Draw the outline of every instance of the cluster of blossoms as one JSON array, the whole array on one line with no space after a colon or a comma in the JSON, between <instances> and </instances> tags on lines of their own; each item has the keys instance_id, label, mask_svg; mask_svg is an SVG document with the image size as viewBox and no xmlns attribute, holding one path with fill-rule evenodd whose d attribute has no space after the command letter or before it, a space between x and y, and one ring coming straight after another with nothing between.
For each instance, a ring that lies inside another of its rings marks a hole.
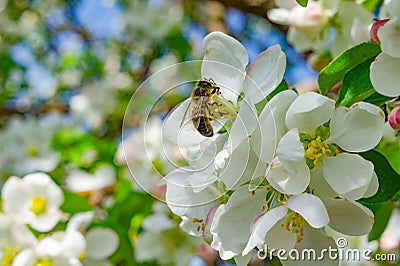
<instances>
[{"instance_id":1,"label":"cluster of blossoms","mask_svg":"<svg viewBox=\"0 0 400 266\"><path fill-rule=\"evenodd\" d=\"M342 1L336 0L332 1L322 0L316 1L310 0L305 8L301 6L294 0L287 1L285 0L275 0L275 3L278 8L268 11L268 18L274 22L285 25L289 25L289 29L287 35L288 42L301 51L306 51L311 50L320 53L327 49L328 44L330 44L330 50L334 56L351 47L359 43L369 40L368 30L373 18L372 14L354 1ZM332 29L335 35L333 40L331 39Z\"/></svg>"},{"instance_id":2,"label":"cluster of blossoms","mask_svg":"<svg viewBox=\"0 0 400 266\"><path fill-rule=\"evenodd\" d=\"M2 265L107 265L107 258L115 252L119 244L119 238L113 230L97 226L87 230L94 217L94 212L76 213L70 218L64 230L55 230L56 225L60 224L68 219L67 214L62 212L60 208L64 201L64 195L62 191L47 174L38 172L25 175L22 179L13 175L5 182L1 192L3 211L0 215L0 230L1 240L0 244Z\"/></svg>"},{"instance_id":3,"label":"cluster of blossoms","mask_svg":"<svg viewBox=\"0 0 400 266\"><path fill-rule=\"evenodd\" d=\"M198 132L190 121L179 127L191 99L176 108L165 121L163 134L166 142L178 143L188 151L188 166L178 168L166 175L166 201L172 212L181 217L180 227L190 235L202 237L217 251L222 259L234 258L239 265L246 265L252 257L254 247L263 248L266 244L269 249L314 248L317 252L335 244L333 239L324 232L329 228L347 235L363 235L370 231L374 219L372 211L360 204L356 200L374 195L378 188L378 180L372 163L357 154L374 148L382 138L385 120L385 115L381 109L369 103L359 102L349 108L343 107L335 108L335 102L327 97L311 92L300 95L291 90L284 90L278 93L260 110L260 102L281 84L286 65L285 55L278 45L272 46L258 56L246 67L248 60L245 48L236 40L220 32L213 32L204 38L205 54L201 70L202 77L213 80L220 88L220 97L227 100L232 109L238 110L236 115L219 125L217 120L212 120L215 134L211 137L204 137ZM285 264L291 261L281 261Z\"/></svg>"}]
</instances>

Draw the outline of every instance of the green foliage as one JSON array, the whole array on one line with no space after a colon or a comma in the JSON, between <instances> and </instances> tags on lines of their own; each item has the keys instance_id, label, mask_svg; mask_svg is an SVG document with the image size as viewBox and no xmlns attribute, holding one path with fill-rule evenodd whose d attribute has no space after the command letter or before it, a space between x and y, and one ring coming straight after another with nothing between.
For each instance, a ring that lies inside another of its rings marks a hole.
<instances>
[{"instance_id":1,"label":"green foliage","mask_svg":"<svg viewBox=\"0 0 400 266\"><path fill-rule=\"evenodd\" d=\"M372 228L369 234L368 235L368 241L378 240L380 236L381 236L385 229L388 223L392 213L395 206L395 203L392 201L388 201L377 204L369 204L365 205L374 213L374 223Z\"/></svg>"},{"instance_id":2,"label":"green foliage","mask_svg":"<svg viewBox=\"0 0 400 266\"><path fill-rule=\"evenodd\" d=\"M371 42L365 42L343 52L337 57L327 66L320 72L318 79L320 90L322 94L326 94L330 89L344 78L346 73L350 70L363 63L368 60L374 59L381 51L380 46Z\"/></svg>"},{"instance_id":3,"label":"green foliage","mask_svg":"<svg viewBox=\"0 0 400 266\"><path fill-rule=\"evenodd\" d=\"M378 5L382 4L383 0L362 0L361 4L362 4L363 7L372 12L373 12Z\"/></svg>"},{"instance_id":4,"label":"green foliage","mask_svg":"<svg viewBox=\"0 0 400 266\"><path fill-rule=\"evenodd\" d=\"M298 4L304 7L306 7L308 3L308 0L296 0Z\"/></svg>"},{"instance_id":5,"label":"green foliage","mask_svg":"<svg viewBox=\"0 0 400 266\"><path fill-rule=\"evenodd\" d=\"M64 201L61 207L60 207L62 211L68 213L72 214L80 212L84 212L89 211L93 209L93 207L88 201L85 197L79 195L65 190L63 190L64 196Z\"/></svg>"},{"instance_id":6,"label":"green foliage","mask_svg":"<svg viewBox=\"0 0 400 266\"><path fill-rule=\"evenodd\" d=\"M374 195L368 198L360 200L359 201L363 204L382 203L392 199L395 195L400 189L400 175L394 171L392 167L384 156L380 153L376 151L373 150L362 153L361 152L361 156L367 160L371 161L374 165L374 170L377 175L379 182L379 187L378 192Z\"/></svg>"}]
</instances>

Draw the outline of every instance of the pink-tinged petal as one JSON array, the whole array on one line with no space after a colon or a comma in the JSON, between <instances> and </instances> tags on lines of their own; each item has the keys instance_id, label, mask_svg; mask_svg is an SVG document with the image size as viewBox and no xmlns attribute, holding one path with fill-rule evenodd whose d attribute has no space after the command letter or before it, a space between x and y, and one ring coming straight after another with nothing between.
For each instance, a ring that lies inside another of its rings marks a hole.
<instances>
[{"instance_id":1,"label":"pink-tinged petal","mask_svg":"<svg viewBox=\"0 0 400 266\"><path fill-rule=\"evenodd\" d=\"M286 56L282 51L280 45L274 45L263 52L257 56L248 68L246 77L244 82L244 86L245 98L251 102L254 103L260 102L262 100L268 95L279 85L283 78L284 73L286 68Z\"/></svg>"},{"instance_id":2,"label":"pink-tinged petal","mask_svg":"<svg viewBox=\"0 0 400 266\"><path fill-rule=\"evenodd\" d=\"M323 166L323 175L330 186L340 195L346 196L350 199L358 199L362 197L366 191L373 175L374 165L370 161L366 160L359 155L346 153L342 153L334 157L326 156L322 158Z\"/></svg>"},{"instance_id":3,"label":"pink-tinged petal","mask_svg":"<svg viewBox=\"0 0 400 266\"><path fill-rule=\"evenodd\" d=\"M400 69L400 58L395 58L388 55L383 52L376 57L375 61L371 64L370 69L370 76L371 82L377 92L383 95L391 97L395 97L400 95L400 89L397 84L400 84L400 76L398 73L398 69Z\"/></svg>"},{"instance_id":4,"label":"pink-tinged petal","mask_svg":"<svg viewBox=\"0 0 400 266\"><path fill-rule=\"evenodd\" d=\"M306 193L302 194L296 195L289 198L286 203L286 207L297 213L299 213L312 227L317 228L321 228L329 223L329 217L326 208L321 199L314 195Z\"/></svg>"},{"instance_id":5,"label":"pink-tinged petal","mask_svg":"<svg viewBox=\"0 0 400 266\"><path fill-rule=\"evenodd\" d=\"M266 175L266 179L270 184L275 189L282 193L289 194L300 194L306 189L309 184L310 180L310 171L304 160L296 162L286 162L284 161L280 162L277 158L270 166Z\"/></svg>"},{"instance_id":6,"label":"pink-tinged petal","mask_svg":"<svg viewBox=\"0 0 400 266\"><path fill-rule=\"evenodd\" d=\"M202 236L206 242L211 243L212 239L212 235L210 231L211 230L211 226L214 218L214 216L218 208L218 206L214 206L216 207L211 208L206 217L204 231L203 229Z\"/></svg>"},{"instance_id":7,"label":"pink-tinged petal","mask_svg":"<svg viewBox=\"0 0 400 266\"><path fill-rule=\"evenodd\" d=\"M253 193L249 191L247 186L243 186L234 191L226 204L220 206L216 212L211 227L211 233L213 236L213 241L210 246L218 251L222 259L226 260L238 255L241 254L247 243L250 236L250 228L253 221L262 211L262 207L265 201L266 191L262 190L258 190Z\"/></svg>"},{"instance_id":8,"label":"pink-tinged petal","mask_svg":"<svg viewBox=\"0 0 400 266\"><path fill-rule=\"evenodd\" d=\"M282 265L287 266L306 266L310 265L315 266L323 265L330 266L337 266L339 263L339 256L334 257L330 258L328 250L337 249L335 241L332 237L326 235L323 231L323 229L317 229L313 228L306 224L304 226L304 233L302 241L296 244L294 248L298 251L300 259L304 253L305 259L301 259L292 260L289 256L287 260L282 260ZM321 258L321 254L324 254L323 258Z\"/></svg>"},{"instance_id":9,"label":"pink-tinged petal","mask_svg":"<svg viewBox=\"0 0 400 266\"><path fill-rule=\"evenodd\" d=\"M310 171L311 175L309 187L311 192L315 195L320 197L321 198L333 198L337 196L337 194L330 186L325 179L323 175L323 169L322 165L317 165Z\"/></svg>"},{"instance_id":10,"label":"pink-tinged petal","mask_svg":"<svg viewBox=\"0 0 400 266\"><path fill-rule=\"evenodd\" d=\"M245 248L242 253L244 255L248 254L255 246L262 248L262 245L264 245L266 235L270 229L284 217L286 216L287 212L287 208L284 206L280 206L270 210L265 214L262 217L258 218L257 222L255 223L251 232L250 238Z\"/></svg>"},{"instance_id":11,"label":"pink-tinged petal","mask_svg":"<svg viewBox=\"0 0 400 266\"><path fill-rule=\"evenodd\" d=\"M285 124L284 120L287 111L292 102L296 99L297 95L294 91L287 90L277 94L269 101L260 114L258 121L259 121L259 127L257 127L250 139L251 145L254 151L262 161L269 163L273 160L278 142L285 132Z\"/></svg>"},{"instance_id":12,"label":"pink-tinged petal","mask_svg":"<svg viewBox=\"0 0 400 266\"><path fill-rule=\"evenodd\" d=\"M334 111L335 102L328 98L319 94L312 92L306 92L305 94L299 95L289 108L286 115L286 124L289 129L296 128L301 132L305 132L310 134L314 133L316 128L326 122L331 118Z\"/></svg>"},{"instance_id":13,"label":"pink-tinged petal","mask_svg":"<svg viewBox=\"0 0 400 266\"><path fill-rule=\"evenodd\" d=\"M335 110L330 123L330 136L327 142L336 144L346 151L355 152L361 152L369 150L375 147L379 142L383 135L385 116L382 110L378 107L369 103L359 102L349 108L341 107Z\"/></svg>"},{"instance_id":14,"label":"pink-tinged petal","mask_svg":"<svg viewBox=\"0 0 400 266\"><path fill-rule=\"evenodd\" d=\"M202 78L212 78L217 85L221 87L221 92L225 98L235 103L237 100L239 95L243 88L243 82L245 75L245 68L248 63L248 56L247 52L240 42L233 38L221 32L212 32L205 37L203 43L205 53L201 69Z\"/></svg>"},{"instance_id":15,"label":"pink-tinged petal","mask_svg":"<svg viewBox=\"0 0 400 266\"><path fill-rule=\"evenodd\" d=\"M324 199L324 202L327 207L328 215L329 213L330 221L329 226L333 229L339 232L347 235L358 236L366 234L371 230L374 220L374 216L372 212L367 208L359 203L354 201L349 201L342 199Z\"/></svg>"},{"instance_id":16,"label":"pink-tinged petal","mask_svg":"<svg viewBox=\"0 0 400 266\"><path fill-rule=\"evenodd\" d=\"M379 29L378 34L379 39L381 42L381 46L382 52L392 57L396 58L400 58L400 52L398 48L399 48L400 44L400 19L396 16L392 18L386 23L386 24Z\"/></svg>"}]
</instances>

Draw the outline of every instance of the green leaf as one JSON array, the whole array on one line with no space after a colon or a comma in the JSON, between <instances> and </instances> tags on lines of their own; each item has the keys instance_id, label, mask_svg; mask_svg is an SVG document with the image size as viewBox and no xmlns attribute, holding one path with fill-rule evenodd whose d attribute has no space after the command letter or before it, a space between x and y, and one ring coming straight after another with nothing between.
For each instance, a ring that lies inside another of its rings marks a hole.
<instances>
[{"instance_id":1,"label":"green leaf","mask_svg":"<svg viewBox=\"0 0 400 266\"><path fill-rule=\"evenodd\" d=\"M320 87L321 94L325 94L336 84L344 78L346 72L362 63L371 58L375 58L381 51L380 46L371 42L365 42L345 51L338 56L327 66L321 71L318 78L318 82Z\"/></svg>"},{"instance_id":2,"label":"green leaf","mask_svg":"<svg viewBox=\"0 0 400 266\"><path fill-rule=\"evenodd\" d=\"M79 195L74 193L69 192L64 190L64 202L60 208L63 212L69 213L72 214L80 212L84 212L92 210L93 208L85 197Z\"/></svg>"},{"instance_id":3,"label":"green leaf","mask_svg":"<svg viewBox=\"0 0 400 266\"><path fill-rule=\"evenodd\" d=\"M298 4L302 6L302 7L306 7L307 6L308 0L296 0Z\"/></svg>"},{"instance_id":4,"label":"green leaf","mask_svg":"<svg viewBox=\"0 0 400 266\"><path fill-rule=\"evenodd\" d=\"M342 86L339 92L339 98L337 104L341 106L350 106L355 103L363 100L373 95L375 90L373 86L370 81L370 65L375 58L369 58L364 62L352 69L347 72L344 77Z\"/></svg>"},{"instance_id":5,"label":"green leaf","mask_svg":"<svg viewBox=\"0 0 400 266\"><path fill-rule=\"evenodd\" d=\"M363 0L362 2L362 6L369 11L373 12L378 5L381 4L382 0Z\"/></svg>"},{"instance_id":6,"label":"green leaf","mask_svg":"<svg viewBox=\"0 0 400 266\"><path fill-rule=\"evenodd\" d=\"M395 205L396 204L392 201L389 201L378 204L369 204L365 205L374 213L374 223L372 228L368 235L368 241L376 240L380 238L380 237L384 231L388 223Z\"/></svg>"},{"instance_id":7,"label":"green leaf","mask_svg":"<svg viewBox=\"0 0 400 266\"><path fill-rule=\"evenodd\" d=\"M374 170L378 177L379 183L379 187L378 191L375 195L368 198L359 200L362 203L380 203L385 202L392 199L395 195L400 189L400 175L395 171L393 169L386 158L380 153L374 150L372 150L359 154L365 159L371 161L374 165Z\"/></svg>"}]
</instances>

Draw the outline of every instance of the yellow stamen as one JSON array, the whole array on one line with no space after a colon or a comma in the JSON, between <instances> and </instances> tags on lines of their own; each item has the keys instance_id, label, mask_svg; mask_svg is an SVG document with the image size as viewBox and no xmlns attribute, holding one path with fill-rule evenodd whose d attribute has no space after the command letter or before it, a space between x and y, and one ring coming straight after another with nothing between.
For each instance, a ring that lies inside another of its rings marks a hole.
<instances>
[{"instance_id":1,"label":"yellow stamen","mask_svg":"<svg viewBox=\"0 0 400 266\"><path fill-rule=\"evenodd\" d=\"M52 266L53 264L51 259L40 259L33 265L38 266Z\"/></svg>"},{"instance_id":2,"label":"yellow stamen","mask_svg":"<svg viewBox=\"0 0 400 266\"><path fill-rule=\"evenodd\" d=\"M299 242L303 239L304 229L304 218L297 213L293 212L286 216L282 225L287 231L291 232L296 235L297 242Z\"/></svg>"},{"instance_id":3,"label":"yellow stamen","mask_svg":"<svg viewBox=\"0 0 400 266\"><path fill-rule=\"evenodd\" d=\"M39 150L37 146L35 145L29 145L27 149L27 153L29 157L37 157L39 154Z\"/></svg>"},{"instance_id":4,"label":"yellow stamen","mask_svg":"<svg viewBox=\"0 0 400 266\"><path fill-rule=\"evenodd\" d=\"M14 259L20 250L20 248L18 247L7 247L3 249L3 252L1 260L1 265L4 266L11 266Z\"/></svg>"},{"instance_id":5,"label":"yellow stamen","mask_svg":"<svg viewBox=\"0 0 400 266\"><path fill-rule=\"evenodd\" d=\"M317 138L309 143L307 149L305 153L306 157L313 161L313 162L315 166L320 164L323 156L326 155L330 155L331 151L326 143L322 142L320 136L317 137Z\"/></svg>"},{"instance_id":6,"label":"yellow stamen","mask_svg":"<svg viewBox=\"0 0 400 266\"><path fill-rule=\"evenodd\" d=\"M38 216L46 212L46 202L44 198L40 196L34 196L32 199L31 204L31 208L33 213Z\"/></svg>"},{"instance_id":7,"label":"yellow stamen","mask_svg":"<svg viewBox=\"0 0 400 266\"><path fill-rule=\"evenodd\" d=\"M86 259L87 253L88 252L84 251L80 253L79 258L81 260L83 260L85 257Z\"/></svg>"}]
</instances>

